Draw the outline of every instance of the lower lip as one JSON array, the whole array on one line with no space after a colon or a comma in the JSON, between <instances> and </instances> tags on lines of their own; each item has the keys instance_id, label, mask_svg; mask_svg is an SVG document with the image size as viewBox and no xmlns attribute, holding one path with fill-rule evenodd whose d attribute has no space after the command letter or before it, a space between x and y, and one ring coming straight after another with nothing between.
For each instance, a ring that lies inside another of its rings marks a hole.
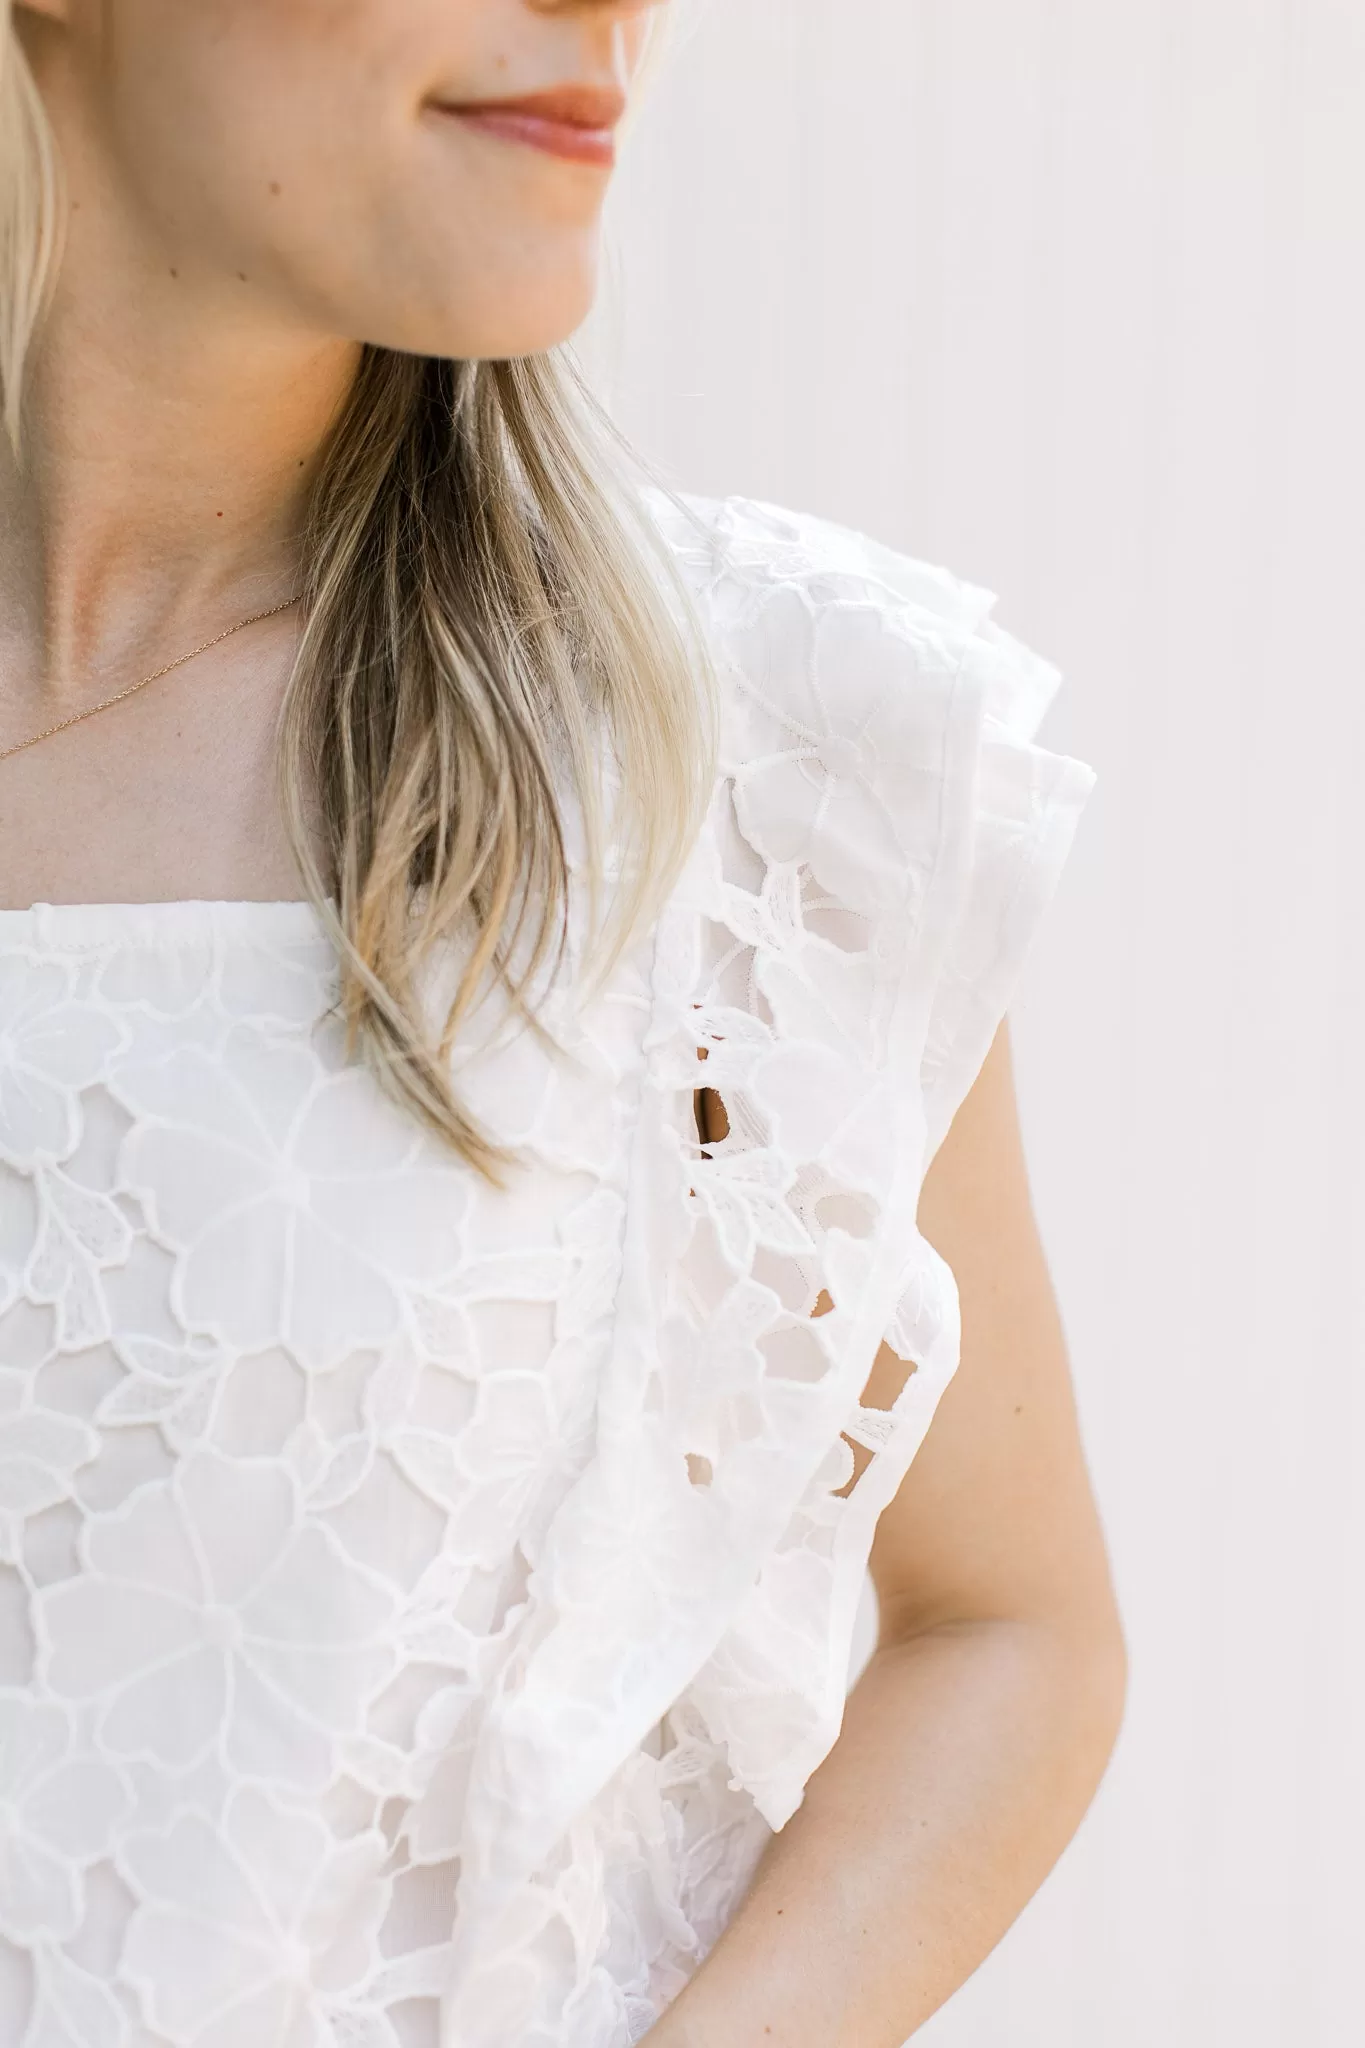
<instances>
[{"instance_id":1,"label":"lower lip","mask_svg":"<svg viewBox=\"0 0 1365 2048\"><path fill-rule=\"evenodd\" d=\"M608 169L615 165L617 158L616 134L613 129L592 129L530 113L503 109L469 109L449 108L441 110L453 115L467 125L506 140L523 144L560 158Z\"/></svg>"}]
</instances>

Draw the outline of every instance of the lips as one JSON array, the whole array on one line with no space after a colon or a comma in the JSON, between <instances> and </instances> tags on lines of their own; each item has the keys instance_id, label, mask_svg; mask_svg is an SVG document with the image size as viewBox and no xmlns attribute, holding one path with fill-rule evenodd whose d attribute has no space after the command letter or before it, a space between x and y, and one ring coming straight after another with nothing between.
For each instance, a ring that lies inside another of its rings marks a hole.
<instances>
[{"instance_id":1,"label":"lips","mask_svg":"<svg viewBox=\"0 0 1365 2048\"><path fill-rule=\"evenodd\" d=\"M517 98L440 105L439 111L483 132L511 142L520 143L566 159L610 168L616 157L616 131L626 111L627 97L616 87L571 85Z\"/></svg>"}]
</instances>

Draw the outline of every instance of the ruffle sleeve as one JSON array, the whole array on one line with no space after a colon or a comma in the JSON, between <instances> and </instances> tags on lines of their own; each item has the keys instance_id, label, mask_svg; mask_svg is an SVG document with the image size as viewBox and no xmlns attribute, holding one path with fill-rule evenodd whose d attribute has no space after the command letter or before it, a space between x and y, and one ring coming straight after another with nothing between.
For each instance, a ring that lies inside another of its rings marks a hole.
<instances>
[{"instance_id":1,"label":"ruffle sleeve","mask_svg":"<svg viewBox=\"0 0 1365 2048\"><path fill-rule=\"evenodd\" d=\"M625 1260L610 1361L600 1388L593 1459L556 1516L535 1566L526 1635L493 1708L470 1788L472 1838L487 1845L481 1883L504 1900L668 1715L705 1730L734 1800L780 1829L839 1731L857 1602L877 1520L903 1478L959 1359L958 1299L952 1272L915 1227L923 1175L979 1069L1012 996L1095 779L1090 768L1035 743L1060 675L992 621L994 594L836 527L744 501L676 507L658 505L715 653L724 718L720 773L706 830L657 931L642 1088L630 1172ZM864 1409L860 1397L883 1339L908 1363L905 1384L890 1410ZM728 1136L702 1144L692 1094L703 1079L725 1104ZM873 1455L854 1481L853 1441Z\"/></svg>"},{"instance_id":2,"label":"ruffle sleeve","mask_svg":"<svg viewBox=\"0 0 1365 2048\"><path fill-rule=\"evenodd\" d=\"M739 1106L748 1144L789 1131L792 1208L850 1214L861 1200L866 1259L841 1292L834 1278L844 1251L835 1228L802 1264L808 1291L878 1303L874 1343L862 1324L832 1374L853 1399L714 1651L687 1689L743 1788L773 1828L783 1825L839 1731L856 1609L877 1519L907 1472L960 1355L959 1303L953 1274L914 1224L922 1178L990 1049L1055 890L1096 777L1089 765L1039 747L1034 736L1061 683L1060 672L994 621L995 593L828 523L741 501L714 509L709 614L727 621L720 652L733 714L727 762L734 794L730 873L762 858L761 894L794 864L801 877L799 921L847 951L782 946L803 988L802 1018L775 1019L788 1075L825 1103L843 1093L859 1096L896 1131L900 1158L842 1168L831 1149L773 1120L778 1094ZM887 1341L910 1370L892 1410L865 1410L858 1398L879 1341ZM817 1058L809 1022L819 992L857 1013L836 1023ZM874 1454L848 1495L852 1441ZM754 957L747 970L760 989L774 968Z\"/></svg>"}]
</instances>

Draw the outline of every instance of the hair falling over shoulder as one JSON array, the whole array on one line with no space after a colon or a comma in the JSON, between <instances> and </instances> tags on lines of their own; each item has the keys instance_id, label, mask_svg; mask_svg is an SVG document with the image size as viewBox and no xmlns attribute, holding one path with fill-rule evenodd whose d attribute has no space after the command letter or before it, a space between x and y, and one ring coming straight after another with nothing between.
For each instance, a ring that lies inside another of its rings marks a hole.
<instances>
[{"instance_id":1,"label":"hair falling over shoulder","mask_svg":"<svg viewBox=\"0 0 1365 2048\"><path fill-rule=\"evenodd\" d=\"M388 1090L488 1179L500 1184L516 1157L487 1134L460 1098L449 1061L461 1025L490 986L500 986L527 1028L540 1030L533 991L564 962L570 881L559 791L567 786L582 819L591 947L581 966L585 990L600 984L677 880L710 791L717 735L710 666L682 584L631 477L628 454L564 352L500 362L455 362L370 348L322 459L303 548L304 636L280 714L278 762L284 812L306 890L337 946L348 1049L368 1063ZM0 0L0 385L9 440L20 449L24 372L61 259L64 200L56 149L6 1ZM435 944L459 934L465 961L443 1017L431 1018L421 971Z\"/></svg>"}]
</instances>

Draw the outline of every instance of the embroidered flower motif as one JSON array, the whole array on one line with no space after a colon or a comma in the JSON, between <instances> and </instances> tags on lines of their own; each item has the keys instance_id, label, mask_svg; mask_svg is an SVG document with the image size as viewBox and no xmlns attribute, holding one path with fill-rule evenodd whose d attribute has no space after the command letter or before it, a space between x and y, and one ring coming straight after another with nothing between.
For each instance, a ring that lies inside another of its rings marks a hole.
<instances>
[{"instance_id":1,"label":"embroidered flower motif","mask_svg":"<svg viewBox=\"0 0 1365 2048\"><path fill-rule=\"evenodd\" d=\"M40 1228L27 1276L31 1297L57 1308L59 1342L74 1350L102 1341L110 1334L110 1313L101 1276L127 1259L133 1235L128 1219L110 1196L82 1186L58 1168L37 1168L33 1182L39 1198Z\"/></svg>"},{"instance_id":2,"label":"embroidered flower motif","mask_svg":"<svg viewBox=\"0 0 1365 2048\"><path fill-rule=\"evenodd\" d=\"M759 1247L794 1256L813 1253L816 1246L786 1197L796 1177L794 1165L783 1155L761 1147L695 1161L689 1169L697 1202L713 1221L725 1260L734 1271L748 1271Z\"/></svg>"},{"instance_id":3,"label":"embroidered flower motif","mask_svg":"<svg viewBox=\"0 0 1365 2048\"><path fill-rule=\"evenodd\" d=\"M57 1707L22 1696L0 1695L0 1933L21 1944L41 1937L60 1941L76 1933L82 1914L81 1870L108 1851L116 1823L130 1807L129 1795L114 1770L93 1759L70 1755L70 1728L66 1715Z\"/></svg>"},{"instance_id":4,"label":"embroidered flower motif","mask_svg":"<svg viewBox=\"0 0 1365 2048\"><path fill-rule=\"evenodd\" d=\"M72 1961L69 1955L51 1944L43 1944L32 1950L33 1980L33 2005L24 2039L45 2048L132 2048L127 2010L111 1988Z\"/></svg>"},{"instance_id":5,"label":"embroidered flower motif","mask_svg":"<svg viewBox=\"0 0 1365 2048\"><path fill-rule=\"evenodd\" d=\"M71 1497L76 1473L98 1455L99 1441L93 1430L80 1420L29 1406L23 1375L0 1370L0 1513L23 1519Z\"/></svg>"},{"instance_id":6,"label":"embroidered flower motif","mask_svg":"<svg viewBox=\"0 0 1365 2048\"><path fill-rule=\"evenodd\" d=\"M422 1491L452 1512L449 1542L454 1553L492 1568L521 1533L542 1489L545 1475L557 1462L557 1442L549 1393L542 1374L526 1372L492 1374L480 1384L474 1417L454 1440L431 1428L407 1426L393 1430L390 1441L399 1465Z\"/></svg>"},{"instance_id":7,"label":"embroidered flower motif","mask_svg":"<svg viewBox=\"0 0 1365 2048\"><path fill-rule=\"evenodd\" d=\"M101 995L113 1006L149 1016L182 1018L202 1004L212 991L217 963L212 943L169 946L148 943L129 943L114 950L100 965L97 984Z\"/></svg>"},{"instance_id":8,"label":"embroidered flower motif","mask_svg":"<svg viewBox=\"0 0 1365 2048\"><path fill-rule=\"evenodd\" d=\"M243 942L225 948L221 967L220 996L224 1011L235 1018L254 1018L299 1027L311 1026L335 999L337 974L336 959L330 944L320 930L314 936L288 939L273 946Z\"/></svg>"},{"instance_id":9,"label":"embroidered flower motif","mask_svg":"<svg viewBox=\"0 0 1365 2048\"><path fill-rule=\"evenodd\" d=\"M64 1698L101 1700L103 1739L114 1752L176 1768L190 1764L218 1739L229 1766L248 1775L317 1786L329 1778L335 1740L362 1727L364 1706L390 1674L392 1655L385 1638L392 1603L378 1580L349 1561L331 1534L315 1524L299 1524L294 1489L283 1470L203 1452L186 1457L172 1482L141 1488L119 1513L94 1520L87 1537L88 1570L78 1579L46 1588L38 1597L50 1651L48 1681Z\"/></svg>"},{"instance_id":10,"label":"embroidered flower motif","mask_svg":"<svg viewBox=\"0 0 1365 2048\"><path fill-rule=\"evenodd\" d=\"M107 1013L73 997L74 975L71 966L10 953L0 956L0 1157L22 1170L31 1167L38 1159L63 1160L74 1150L80 1135L80 1090L98 1078L121 1033Z\"/></svg>"},{"instance_id":11,"label":"embroidered flower motif","mask_svg":"<svg viewBox=\"0 0 1365 2048\"><path fill-rule=\"evenodd\" d=\"M818 1161L825 1176L833 1182L874 1193L885 1188L894 1170L897 1147L907 1144L913 1131L902 1098L889 1078L861 1071L851 1055L841 1060L833 1050L815 1043L797 1041L781 1045L755 1068L754 1082L770 1118L774 1145L780 1156L806 1165Z\"/></svg>"},{"instance_id":12,"label":"embroidered flower motif","mask_svg":"<svg viewBox=\"0 0 1365 2048\"><path fill-rule=\"evenodd\" d=\"M735 772L735 806L744 835L769 862L803 862L846 908L865 914L905 911L937 831L942 772L938 715L926 719L925 700L934 701L930 677L921 691L907 687L907 672L916 666L916 643L885 609L868 604L818 605L797 585L770 598L753 624L736 636L735 656L751 708L750 743ZM911 842L916 822L925 833L924 848Z\"/></svg>"},{"instance_id":13,"label":"embroidered flower motif","mask_svg":"<svg viewBox=\"0 0 1365 2048\"><path fill-rule=\"evenodd\" d=\"M661 1327L660 1358L661 1378L675 1441L714 1465L725 1446L753 1437L762 1427L762 1398L765 1367L762 1342L785 1319L782 1302L773 1290L747 1277L719 1293L714 1303L690 1316L676 1311Z\"/></svg>"},{"instance_id":14,"label":"embroidered flower motif","mask_svg":"<svg viewBox=\"0 0 1365 2048\"><path fill-rule=\"evenodd\" d=\"M8 1315L21 1295L25 1275L39 1227L37 1199L31 1176L17 1171L0 1161L0 1314Z\"/></svg>"},{"instance_id":15,"label":"embroidered flower motif","mask_svg":"<svg viewBox=\"0 0 1365 2048\"><path fill-rule=\"evenodd\" d=\"M125 1143L123 1166L129 1180L145 1189L155 1231L182 1254L174 1293L185 1323L212 1330L237 1349L252 1350L283 1340L307 1364L324 1369L359 1348L383 1343L393 1334L404 1284L434 1285L460 1262L459 1222L469 1198L459 1162L441 1156L360 1067L320 1072L317 1047L272 1042L244 1027L232 1033L219 1058L192 1047L118 1076L117 1092L140 1119Z\"/></svg>"},{"instance_id":16,"label":"embroidered flower motif","mask_svg":"<svg viewBox=\"0 0 1365 2048\"><path fill-rule=\"evenodd\" d=\"M331 1001L335 963L299 907L196 905L64 910L5 925L0 950L0 1697L27 1718L14 1738L0 1717L0 1936L20 1946L20 1973L0 1971L0 2030L39 2048L390 2048L444 2031L470 2047L594 2048L643 2035L722 1929L770 1828L782 1826L838 1729L851 1625L876 1503L891 1496L957 1360L951 1277L913 1233L916 1157L968 1086L1084 797L1084 772L1026 744L1050 680L1015 644L980 631L984 596L797 517L736 503L681 533L722 682L721 775L678 888L590 1004L572 972L543 1015L568 1057L524 1036L456 1048L455 1077L484 1121L526 1144L531 1168L494 1194L344 1059ZM915 1358L895 1413L860 1406L880 1332ZM730 1136L699 1144L692 1093L705 1080L724 1100ZM875 1455L844 1501L848 1438Z\"/></svg>"},{"instance_id":17,"label":"embroidered flower motif","mask_svg":"<svg viewBox=\"0 0 1365 2048\"><path fill-rule=\"evenodd\" d=\"M99 992L114 1006L134 1013L136 1037L165 1051L186 1039L189 1019L198 1012L215 1034L223 1014L304 1028L314 1023L333 998L336 973L335 955L321 931L309 936L306 909L297 906L298 934L282 935L273 945L249 927L230 935L207 931L179 945L128 943L112 951L99 967ZM174 1030L158 1029L155 1020L174 1020Z\"/></svg>"},{"instance_id":18,"label":"embroidered flower motif","mask_svg":"<svg viewBox=\"0 0 1365 2048\"><path fill-rule=\"evenodd\" d=\"M139 1991L151 2026L182 2048L325 2048L337 2038L327 2024L329 2010L371 1973L379 1961L375 1940L389 1903L382 1876L389 1845L375 1830L340 1841L314 1816L282 1811L258 1788L241 1788L233 1794L220 1826L197 1814L182 1814L165 1833L136 1835L125 1844L121 1861L140 1899L125 1940L122 1970Z\"/></svg>"}]
</instances>

